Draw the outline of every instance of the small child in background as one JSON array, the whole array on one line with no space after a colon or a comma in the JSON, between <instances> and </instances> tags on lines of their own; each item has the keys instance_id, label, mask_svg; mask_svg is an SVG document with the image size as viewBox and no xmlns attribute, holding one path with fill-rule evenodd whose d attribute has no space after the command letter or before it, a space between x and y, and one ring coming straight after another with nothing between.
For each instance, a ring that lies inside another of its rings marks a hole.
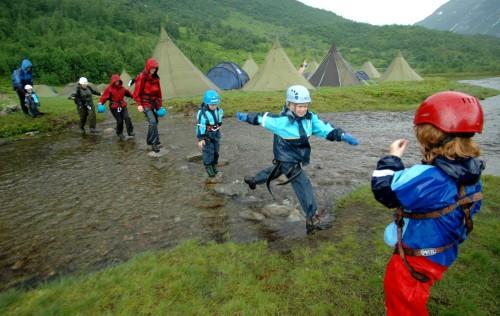
<instances>
[{"instance_id":1,"label":"small child in background","mask_svg":"<svg viewBox=\"0 0 500 316\"><path fill-rule=\"evenodd\" d=\"M207 90L204 94L204 98L196 117L197 119L197 131L196 135L198 140L198 146L203 154L203 162L207 173L209 177L214 177L218 172L217 168L219 153L221 134L220 130L224 113L220 106L220 95L214 90Z\"/></svg>"},{"instance_id":2,"label":"small child in background","mask_svg":"<svg viewBox=\"0 0 500 316\"><path fill-rule=\"evenodd\" d=\"M35 118L43 115L44 113L40 112L38 109L40 106L40 102L38 96L31 85L28 84L24 86L25 94L25 100L24 105L28 108L29 112L30 115Z\"/></svg>"},{"instance_id":3,"label":"small child in background","mask_svg":"<svg viewBox=\"0 0 500 316\"><path fill-rule=\"evenodd\" d=\"M428 97L418 108L414 118L415 132L423 157L422 163L405 169L401 158L408 145L408 139L398 139L390 145L389 155L380 159L372 177L372 190L376 199L385 206L396 209L396 221L387 226L384 236L385 242L396 250L387 264L384 281L385 305L388 316L405 315L428 315L427 304L431 287L455 261L458 255L458 247L472 230L472 217L480 210L482 195L482 187L480 179L484 164L478 157L480 153L479 147L472 139L475 133L481 133L483 126L483 113L480 103L476 98L460 92L441 92Z\"/></svg>"}]
</instances>

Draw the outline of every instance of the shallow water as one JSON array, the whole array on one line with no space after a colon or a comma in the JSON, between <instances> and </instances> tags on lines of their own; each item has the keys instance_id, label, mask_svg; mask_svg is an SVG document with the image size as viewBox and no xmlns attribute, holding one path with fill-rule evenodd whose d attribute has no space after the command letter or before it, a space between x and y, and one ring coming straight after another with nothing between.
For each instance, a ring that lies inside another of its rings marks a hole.
<instances>
[{"instance_id":1,"label":"shallow water","mask_svg":"<svg viewBox=\"0 0 500 316\"><path fill-rule=\"evenodd\" d=\"M120 141L112 134L103 133L96 136L81 136L74 129L60 134L45 135L0 146L0 289L22 284L29 285L58 275L79 271L88 271L126 260L139 252L168 248L186 239L221 242L229 240L244 242L261 239L278 240L305 236L304 221L288 221L283 218L273 217L260 221L251 221L239 215L245 211L260 211L264 206L275 202L297 208L297 202L290 186L272 186L278 201L273 201L263 185L250 192L241 181L244 175L250 175L272 164L272 135L259 127L237 122L231 117L224 121L221 158L229 163L221 168L222 174L218 184L207 183L204 170L200 162L188 162L186 156L197 151L195 144L193 119L180 116L170 117L160 120L161 139L168 153L160 158L149 157L145 143L146 121L135 121L137 135L135 140ZM362 142L358 147L312 138L311 164L304 169L310 177L320 206L332 207L336 198L349 192L359 185L368 183L377 160L386 153L392 140L403 137L411 140L404 162L408 165L418 162L419 155L412 129L412 112L353 112L324 114L320 116L354 135ZM500 175L499 145L500 95L482 102L486 115L485 132L477 138L482 148L488 174ZM233 197L216 194L213 188L221 185L238 188L239 195ZM103 130L114 125L114 121L110 118L98 127Z\"/></svg>"}]
</instances>

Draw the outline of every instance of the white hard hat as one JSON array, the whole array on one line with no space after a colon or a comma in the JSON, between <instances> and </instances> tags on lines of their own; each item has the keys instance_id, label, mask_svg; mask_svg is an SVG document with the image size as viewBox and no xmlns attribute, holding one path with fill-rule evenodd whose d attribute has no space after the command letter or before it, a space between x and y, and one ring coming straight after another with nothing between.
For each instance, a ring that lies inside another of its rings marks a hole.
<instances>
[{"instance_id":1,"label":"white hard hat","mask_svg":"<svg viewBox=\"0 0 500 316\"><path fill-rule=\"evenodd\" d=\"M84 84L88 84L88 82L87 78L83 77L80 78L78 83L82 85Z\"/></svg>"},{"instance_id":2,"label":"white hard hat","mask_svg":"<svg viewBox=\"0 0 500 316\"><path fill-rule=\"evenodd\" d=\"M24 86L24 90L31 90L34 88L30 85L28 84Z\"/></svg>"}]
</instances>

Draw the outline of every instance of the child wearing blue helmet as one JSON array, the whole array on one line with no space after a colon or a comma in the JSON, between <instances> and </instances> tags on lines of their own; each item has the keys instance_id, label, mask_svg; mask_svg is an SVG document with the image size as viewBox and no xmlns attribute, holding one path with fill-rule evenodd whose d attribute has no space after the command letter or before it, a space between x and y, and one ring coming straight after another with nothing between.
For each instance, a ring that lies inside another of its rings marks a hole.
<instances>
[{"instance_id":1,"label":"child wearing blue helmet","mask_svg":"<svg viewBox=\"0 0 500 316\"><path fill-rule=\"evenodd\" d=\"M277 115L267 113L249 113L237 112L237 119L255 125L260 125L274 134L273 148L274 158L273 162L274 166L264 169L254 176L245 177L244 180L252 190L256 188L256 185L266 183L269 191L269 183L283 174L289 179L284 184L291 183L294 191L306 216L306 230L309 235L317 230L325 229L328 225L324 220L325 211L317 212L317 206L310 181L301 167L309 164L311 148L309 142L309 136L314 135L332 141L344 141L351 145L357 145L358 141L353 136L334 126L319 119L318 115L308 110L311 100L308 89L300 85L295 85L288 88L286 95L286 103L282 112Z\"/></svg>"},{"instance_id":2,"label":"child wearing blue helmet","mask_svg":"<svg viewBox=\"0 0 500 316\"><path fill-rule=\"evenodd\" d=\"M220 97L216 90L206 90L203 99L200 109L197 113L197 134L198 146L203 154L203 162L206 170L209 177L215 177L218 171L216 166L218 162L221 134L220 130L224 113L220 106Z\"/></svg>"}]
</instances>

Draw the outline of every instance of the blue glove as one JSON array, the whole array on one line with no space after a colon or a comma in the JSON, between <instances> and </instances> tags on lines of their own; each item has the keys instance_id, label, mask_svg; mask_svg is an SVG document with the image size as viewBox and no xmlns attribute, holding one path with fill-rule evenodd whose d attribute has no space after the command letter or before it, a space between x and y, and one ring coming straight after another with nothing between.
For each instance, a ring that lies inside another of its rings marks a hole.
<instances>
[{"instance_id":1,"label":"blue glove","mask_svg":"<svg viewBox=\"0 0 500 316\"><path fill-rule=\"evenodd\" d=\"M247 122L248 116L249 115L245 112L237 112L236 115L237 120L243 122Z\"/></svg>"},{"instance_id":2,"label":"blue glove","mask_svg":"<svg viewBox=\"0 0 500 316\"><path fill-rule=\"evenodd\" d=\"M341 140L351 145L358 145L358 140L354 137L348 133L346 133L344 132L341 136Z\"/></svg>"}]
</instances>

